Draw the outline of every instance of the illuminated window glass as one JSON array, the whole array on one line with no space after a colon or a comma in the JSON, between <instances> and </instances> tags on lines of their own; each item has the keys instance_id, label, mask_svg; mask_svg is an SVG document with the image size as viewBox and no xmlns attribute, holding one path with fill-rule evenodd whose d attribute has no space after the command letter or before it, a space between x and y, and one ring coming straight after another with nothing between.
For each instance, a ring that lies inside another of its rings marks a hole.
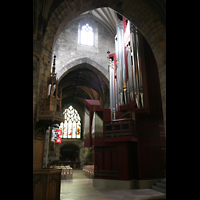
<instances>
[{"instance_id":1,"label":"illuminated window glass","mask_svg":"<svg viewBox=\"0 0 200 200\"><path fill-rule=\"evenodd\" d=\"M76 109L75 110L72 106L68 106L70 107L66 109L65 110L63 114L65 119L63 123L62 121L59 128L62 129L62 138L80 138L81 128L81 120L79 115Z\"/></svg>"},{"instance_id":2,"label":"illuminated window glass","mask_svg":"<svg viewBox=\"0 0 200 200\"><path fill-rule=\"evenodd\" d=\"M93 46L93 42L94 38L93 39L94 35L93 30L87 23L86 25L82 26L81 33L81 44L86 45Z\"/></svg>"}]
</instances>

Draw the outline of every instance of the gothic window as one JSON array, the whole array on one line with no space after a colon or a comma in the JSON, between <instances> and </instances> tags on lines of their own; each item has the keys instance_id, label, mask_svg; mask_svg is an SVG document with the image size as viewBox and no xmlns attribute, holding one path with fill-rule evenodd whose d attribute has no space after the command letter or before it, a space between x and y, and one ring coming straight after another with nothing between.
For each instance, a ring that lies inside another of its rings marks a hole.
<instances>
[{"instance_id":1,"label":"gothic window","mask_svg":"<svg viewBox=\"0 0 200 200\"><path fill-rule=\"evenodd\" d=\"M93 28L91 27L87 24L85 25L83 25L81 29L81 44L84 45L93 46L94 44L94 37Z\"/></svg>"},{"instance_id":2,"label":"gothic window","mask_svg":"<svg viewBox=\"0 0 200 200\"><path fill-rule=\"evenodd\" d=\"M62 133L63 133L61 138L80 138L81 128L81 120L79 115L76 109L75 109L71 106L69 106L64 112L64 118L65 118L64 122L61 122L60 125L59 129L62 129Z\"/></svg>"}]
</instances>

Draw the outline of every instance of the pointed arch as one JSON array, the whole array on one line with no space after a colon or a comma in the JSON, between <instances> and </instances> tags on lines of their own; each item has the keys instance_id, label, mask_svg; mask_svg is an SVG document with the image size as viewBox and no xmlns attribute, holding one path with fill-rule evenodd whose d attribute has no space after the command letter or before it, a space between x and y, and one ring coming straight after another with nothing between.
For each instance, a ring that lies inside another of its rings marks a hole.
<instances>
[{"instance_id":1,"label":"pointed arch","mask_svg":"<svg viewBox=\"0 0 200 200\"><path fill-rule=\"evenodd\" d=\"M161 90L162 105L163 111L164 123L166 126L166 10L166 2L162 0L163 1L152 0L146 1L148 0L124 0L123 2L119 0L112 0L108 1L106 0L98 1L90 0L92 1L85 0L81 1L77 0L73 0L71 1L64 1L54 4L53 2L50 9L51 11L48 16L48 18L43 29L44 35L41 35L42 45L41 56L46 55L52 54L52 49L53 45L63 28L74 19L86 11L102 7L109 7L113 9L130 20L138 29L142 34L145 38L149 44L152 50L156 60L158 68ZM35 51L37 47L35 44Z\"/></svg>"},{"instance_id":2,"label":"pointed arch","mask_svg":"<svg viewBox=\"0 0 200 200\"><path fill-rule=\"evenodd\" d=\"M100 75L100 74L105 75L100 77L105 81L105 82L108 87L109 87L109 75L107 70L102 66L93 60L87 57L83 57L85 58L81 58L74 61L69 62L68 64L63 67L61 72L57 73L58 80L58 84L62 79L64 77L70 72L75 69L78 65L86 63L87 64L91 65L91 67L87 66L89 65L85 66L85 67L95 72Z\"/></svg>"},{"instance_id":3,"label":"pointed arch","mask_svg":"<svg viewBox=\"0 0 200 200\"><path fill-rule=\"evenodd\" d=\"M64 122L61 122L59 128L60 129L62 130L62 134L61 138L73 138L80 139L81 137L81 119L79 114L77 110L73 108L74 107L70 105L69 107L65 109L64 114L64 118L65 118Z\"/></svg>"}]
</instances>

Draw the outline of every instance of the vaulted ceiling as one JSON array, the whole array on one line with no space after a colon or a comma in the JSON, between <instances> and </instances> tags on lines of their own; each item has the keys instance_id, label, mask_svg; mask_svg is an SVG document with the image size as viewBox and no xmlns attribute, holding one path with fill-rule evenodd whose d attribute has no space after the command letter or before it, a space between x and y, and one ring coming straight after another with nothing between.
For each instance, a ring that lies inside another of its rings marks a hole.
<instances>
[{"instance_id":1,"label":"vaulted ceiling","mask_svg":"<svg viewBox=\"0 0 200 200\"><path fill-rule=\"evenodd\" d=\"M62 78L58 86L60 90L62 87L62 105L63 109L70 105L77 108L78 109L82 109L82 107L86 105L85 104L84 100L87 99L101 100L105 101L109 102L108 96L109 94L108 81L106 82L105 78L103 78L104 75L98 70L91 66L91 65L87 63L83 63L73 67L73 68L68 71L66 75Z\"/></svg>"},{"instance_id":2,"label":"vaulted ceiling","mask_svg":"<svg viewBox=\"0 0 200 200\"><path fill-rule=\"evenodd\" d=\"M89 16L93 18L99 22L106 28L108 29L113 36L114 38L116 34L116 24L117 18L116 11L113 10L113 9L106 7L103 8L96 8L98 9L88 11L79 16L79 18Z\"/></svg>"},{"instance_id":3,"label":"vaulted ceiling","mask_svg":"<svg viewBox=\"0 0 200 200\"><path fill-rule=\"evenodd\" d=\"M70 105L77 108L78 110L82 110L85 105L84 99L88 99L101 100L103 104L109 103L109 82L101 72L87 63L83 63L73 67L72 69L68 70L65 76L60 79L59 84L59 89L62 88L62 105L63 109ZM105 8L96 8L98 9L88 11L80 15L78 18L74 19L89 17L94 19L100 23L111 33L114 39L116 32L116 22L117 18L116 13L113 9L107 7Z\"/></svg>"}]
</instances>

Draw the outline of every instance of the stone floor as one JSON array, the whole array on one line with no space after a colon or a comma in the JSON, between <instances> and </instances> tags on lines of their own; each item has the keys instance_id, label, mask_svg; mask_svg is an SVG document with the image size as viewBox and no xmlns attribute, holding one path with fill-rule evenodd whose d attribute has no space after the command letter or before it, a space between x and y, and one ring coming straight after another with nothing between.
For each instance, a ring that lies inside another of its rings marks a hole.
<instances>
[{"instance_id":1,"label":"stone floor","mask_svg":"<svg viewBox=\"0 0 200 200\"><path fill-rule=\"evenodd\" d=\"M151 200L155 199L157 200L162 199L166 199L166 195L162 193L155 191L151 189L143 189L121 190L117 190L101 188L94 188L93 185L93 179L90 179L86 177L86 176L82 174L82 170L78 170L77 169L73 170L73 179L69 180L61 180L61 185L60 200L113 200L144 200L151 199Z\"/></svg>"}]
</instances>

